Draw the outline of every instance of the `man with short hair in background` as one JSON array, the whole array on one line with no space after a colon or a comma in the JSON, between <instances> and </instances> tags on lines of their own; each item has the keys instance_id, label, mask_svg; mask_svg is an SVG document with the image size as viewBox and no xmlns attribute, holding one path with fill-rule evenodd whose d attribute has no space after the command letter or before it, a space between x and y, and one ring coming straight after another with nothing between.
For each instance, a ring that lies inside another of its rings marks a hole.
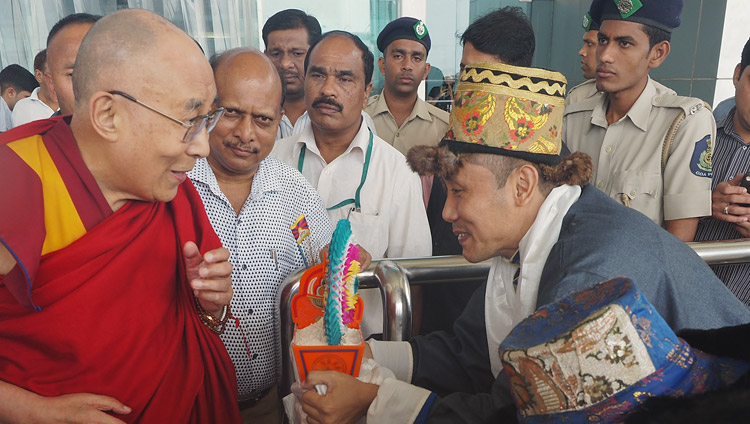
<instances>
[{"instance_id":1,"label":"man with short hair in background","mask_svg":"<svg viewBox=\"0 0 750 424\"><path fill-rule=\"evenodd\" d=\"M286 86L286 91L282 106L284 111L278 128L277 139L284 138L291 136L299 118L306 112L306 106L304 96L304 82L305 78L304 65L305 57L309 48L321 35L321 28L317 18L297 9L286 9L275 14L268 19L262 28L262 36L265 46L265 53L272 61L282 78Z\"/></svg>"},{"instance_id":2,"label":"man with short hair in background","mask_svg":"<svg viewBox=\"0 0 750 424\"><path fill-rule=\"evenodd\" d=\"M465 66L478 62L495 62L509 64L517 66L530 66L535 48L535 38L532 26L528 18L520 7L507 6L488 13L472 22L461 36L461 42L463 50L460 66L462 70Z\"/></svg>"},{"instance_id":3,"label":"man with short hair in background","mask_svg":"<svg viewBox=\"0 0 750 424\"><path fill-rule=\"evenodd\" d=\"M48 85L55 94L59 105L59 114L64 115L72 114L75 106L75 98L73 90L72 76L77 54L83 39L89 30L101 16L84 13L75 13L67 16L58 21L49 32L47 40L47 56L49 72L45 74Z\"/></svg>"},{"instance_id":4,"label":"man with short hair in background","mask_svg":"<svg viewBox=\"0 0 750 424\"><path fill-rule=\"evenodd\" d=\"M13 127L12 120L12 111L19 100L29 97L38 85L33 75L29 71L17 64L12 64L0 71L0 132L9 130Z\"/></svg>"},{"instance_id":5,"label":"man with short hair in background","mask_svg":"<svg viewBox=\"0 0 750 424\"><path fill-rule=\"evenodd\" d=\"M12 114L13 126L19 126L32 121L49 118L59 108L56 98L50 89L45 77L45 74L49 72L46 50L46 48L36 55L34 62L34 76L39 85L28 97L19 101L14 109Z\"/></svg>"},{"instance_id":6,"label":"man with short hair in background","mask_svg":"<svg viewBox=\"0 0 750 424\"><path fill-rule=\"evenodd\" d=\"M375 258L414 257L428 256L430 252L430 235L423 202L419 177L409 169L404 156L393 147L371 132L362 117L362 107L372 87L371 79L374 66L374 57L367 47L357 36L341 31L332 31L325 34L311 48L305 60L305 99L311 122L302 132L275 144L272 155L300 171L320 193L332 222L345 218L350 218L355 239ZM365 316L362 329L365 335L382 332L382 306L380 294L373 295L372 290L365 299Z\"/></svg>"}]
</instances>

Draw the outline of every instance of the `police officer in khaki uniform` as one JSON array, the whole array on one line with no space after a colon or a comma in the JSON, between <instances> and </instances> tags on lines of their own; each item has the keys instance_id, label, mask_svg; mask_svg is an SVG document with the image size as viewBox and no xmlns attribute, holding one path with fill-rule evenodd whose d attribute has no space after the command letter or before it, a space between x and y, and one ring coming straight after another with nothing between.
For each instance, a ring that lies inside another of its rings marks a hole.
<instances>
[{"instance_id":1,"label":"police officer in khaki uniform","mask_svg":"<svg viewBox=\"0 0 750 424\"><path fill-rule=\"evenodd\" d=\"M683 0L613 0L604 2L598 39L596 87L604 93L567 107L564 118L564 140L572 151L583 151L591 156L595 166L593 183L613 198L641 212L682 240L693 241L699 218L711 214L711 151L716 129L712 114L700 99L678 96L654 83L648 75L650 69L658 67L669 55L671 30L679 26Z\"/></svg>"},{"instance_id":2,"label":"police officer in khaki uniform","mask_svg":"<svg viewBox=\"0 0 750 424\"><path fill-rule=\"evenodd\" d=\"M385 84L382 94L369 97L365 111L373 118L378 136L394 146L398 150L405 155L411 147L418 145L437 145L447 130L449 114L419 98L417 93L420 83L426 78L430 68L427 58L431 44L430 38L426 25L420 20L409 17L402 17L391 22L382 30L377 39L377 46L384 56L378 59L378 66L385 79Z\"/></svg>"},{"instance_id":3,"label":"police officer in khaki uniform","mask_svg":"<svg viewBox=\"0 0 750 424\"><path fill-rule=\"evenodd\" d=\"M569 90L565 100L565 105L579 102L597 94L602 94L596 88L596 83L595 79L596 71L596 50L598 42L598 32L600 25L602 3L609 0L593 0L588 12L584 16L582 22L582 26L584 30L583 41L583 45L578 53L581 57L581 70L586 81L574 87Z\"/></svg>"}]
</instances>

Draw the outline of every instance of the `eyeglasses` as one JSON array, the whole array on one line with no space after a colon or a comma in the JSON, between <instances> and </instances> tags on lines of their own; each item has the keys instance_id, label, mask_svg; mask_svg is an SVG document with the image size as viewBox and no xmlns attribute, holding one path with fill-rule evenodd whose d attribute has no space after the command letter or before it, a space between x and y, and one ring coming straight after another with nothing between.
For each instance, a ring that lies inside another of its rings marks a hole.
<instances>
[{"instance_id":1,"label":"eyeglasses","mask_svg":"<svg viewBox=\"0 0 750 424\"><path fill-rule=\"evenodd\" d=\"M187 130L183 138L183 142L191 142L200 131L205 127L208 134L213 129L225 111L225 108L220 107L210 114L198 116L192 119L187 123L172 117L148 105L125 93L120 91L112 90L114 91L109 91L109 94L118 95L123 97L156 113L180 125Z\"/></svg>"}]
</instances>

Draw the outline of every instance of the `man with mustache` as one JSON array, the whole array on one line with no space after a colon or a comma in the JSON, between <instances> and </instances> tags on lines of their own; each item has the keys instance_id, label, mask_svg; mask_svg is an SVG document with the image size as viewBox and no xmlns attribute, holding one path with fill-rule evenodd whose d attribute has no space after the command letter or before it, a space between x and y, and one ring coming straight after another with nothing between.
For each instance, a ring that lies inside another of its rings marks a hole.
<instances>
[{"instance_id":1,"label":"man with mustache","mask_svg":"<svg viewBox=\"0 0 750 424\"><path fill-rule=\"evenodd\" d=\"M446 131L448 124L448 113L429 104L419 97L417 92L421 83L428 75L430 68L427 58L431 45L430 35L424 22L410 17L402 17L387 24L377 37L377 46L383 55L378 61L378 67L385 80L385 85L381 94L369 98L365 110L373 119L379 136L405 155L410 148L416 145L436 145Z\"/></svg>"},{"instance_id":2,"label":"man with mustache","mask_svg":"<svg viewBox=\"0 0 750 424\"><path fill-rule=\"evenodd\" d=\"M277 133L276 139L285 138L302 131L310 122L304 99L304 61L311 44L321 36L321 26L315 17L297 9L286 9L275 14L267 20L262 30L263 41L266 46L265 54L271 59L285 83L286 94L283 104L283 112ZM370 116L363 111L362 114L369 128L375 131L375 127Z\"/></svg>"},{"instance_id":3,"label":"man with mustache","mask_svg":"<svg viewBox=\"0 0 750 424\"><path fill-rule=\"evenodd\" d=\"M618 2L604 1L602 8L602 21L598 36L596 88L605 94L569 106L565 112L564 139L571 151L583 151L591 156L595 166L593 184L618 201L643 213L683 241L693 241L700 217L711 215L711 154L716 128L712 115L700 99L678 96L671 91L655 84L649 77L649 71L661 65L669 54L671 30L679 26L683 0L643 0L639 2L627 0Z\"/></svg>"},{"instance_id":4,"label":"man with mustache","mask_svg":"<svg viewBox=\"0 0 750 424\"><path fill-rule=\"evenodd\" d=\"M298 169L319 192L333 222L343 218L350 218L355 239L375 258L392 257L417 257L431 255L431 242L419 177L409 169L403 155L372 132L364 122L361 112L372 86L371 81L374 64L374 57L365 44L356 36L344 31L333 31L325 34L311 48L305 60L305 98L311 122L303 131L275 145L271 155ZM380 296L376 295L365 299L366 308L363 333L379 333L382 329Z\"/></svg>"},{"instance_id":5,"label":"man with mustache","mask_svg":"<svg viewBox=\"0 0 750 424\"><path fill-rule=\"evenodd\" d=\"M270 59L255 49L237 48L223 53L211 60L217 87L217 107L225 107L225 114L209 136L210 153L207 158L198 160L189 175L202 199L210 221L225 246L230 250L233 267L232 280L235 293L231 304L238 324L229 326L221 337L235 366L239 392L239 406L244 422L262 423L281 423L281 406L277 390L277 371L276 324L273 319L276 302L275 297L278 286L289 275L314 262L322 248L329 243L333 230L322 201L316 191L297 171L269 155L273 147L282 112L283 85L279 75ZM302 216L310 234L298 243L291 230Z\"/></svg>"}]
</instances>

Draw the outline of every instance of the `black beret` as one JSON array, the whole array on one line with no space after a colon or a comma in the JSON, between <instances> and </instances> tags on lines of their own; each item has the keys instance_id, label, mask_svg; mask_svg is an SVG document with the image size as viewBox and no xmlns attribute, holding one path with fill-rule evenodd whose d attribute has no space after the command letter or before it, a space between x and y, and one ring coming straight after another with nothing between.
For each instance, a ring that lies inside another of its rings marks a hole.
<instances>
[{"instance_id":1,"label":"black beret","mask_svg":"<svg viewBox=\"0 0 750 424\"><path fill-rule=\"evenodd\" d=\"M384 54L388 45L392 42L399 39L404 39L416 41L423 44L428 54L431 46L431 40L426 25L420 20L410 17L402 17L388 23L378 36L377 41L377 47Z\"/></svg>"},{"instance_id":2,"label":"black beret","mask_svg":"<svg viewBox=\"0 0 750 424\"><path fill-rule=\"evenodd\" d=\"M601 18L603 3L611 0L593 0L590 6L588 13L584 16L583 20L582 25L585 31L594 30L599 30L601 22Z\"/></svg>"},{"instance_id":3,"label":"black beret","mask_svg":"<svg viewBox=\"0 0 750 424\"><path fill-rule=\"evenodd\" d=\"M604 2L602 10L601 20L623 20L635 22L658 28L671 33L672 29L676 28L681 24L680 15L683 8L683 0L610 0Z\"/></svg>"}]
</instances>

